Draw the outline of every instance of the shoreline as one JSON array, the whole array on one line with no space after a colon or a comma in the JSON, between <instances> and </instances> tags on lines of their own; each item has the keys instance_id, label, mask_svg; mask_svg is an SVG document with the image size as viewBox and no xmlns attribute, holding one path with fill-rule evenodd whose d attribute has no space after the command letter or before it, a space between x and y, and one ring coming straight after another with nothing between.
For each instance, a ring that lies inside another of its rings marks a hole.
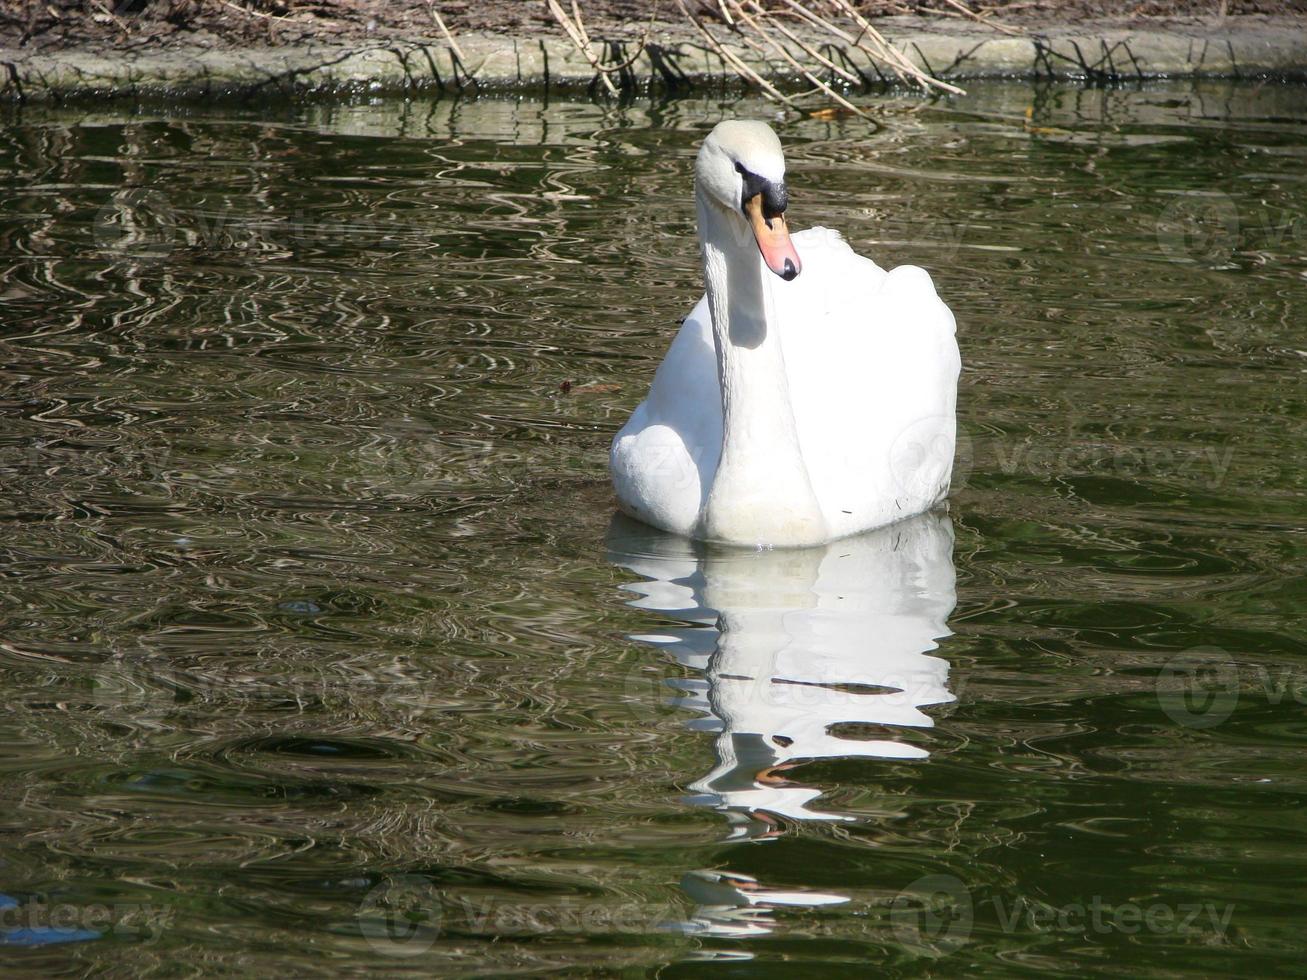
<instances>
[{"instance_id":1,"label":"shoreline","mask_svg":"<svg viewBox=\"0 0 1307 980\"><path fill-rule=\"evenodd\" d=\"M563 35L531 31L515 37L481 32L456 35L461 60L443 37L370 39L242 48L180 41L126 50L97 46L38 51L0 47L0 99L11 102L55 102L79 98L238 97L309 92L399 94L422 92L536 93L590 90L599 80L584 56ZM877 23L888 39L921 69L953 83L976 79L1057 79L1104 83L1170 77L1307 79L1307 20L1291 16L1244 16L1141 24L1137 21L1039 25L1021 36L1003 35L985 26L915 17L885 17ZM736 73L685 24L656 25L643 52L628 39L593 38L606 47L608 64L634 59L618 77L630 92L689 92L708 84L741 85ZM902 84L855 48L829 43L829 36L818 40L828 54L865 79L868 90L882 84ZM805 88L798 75L735 41L727 45L745 64L786 92Z\"/></svg>"}]
</instances>

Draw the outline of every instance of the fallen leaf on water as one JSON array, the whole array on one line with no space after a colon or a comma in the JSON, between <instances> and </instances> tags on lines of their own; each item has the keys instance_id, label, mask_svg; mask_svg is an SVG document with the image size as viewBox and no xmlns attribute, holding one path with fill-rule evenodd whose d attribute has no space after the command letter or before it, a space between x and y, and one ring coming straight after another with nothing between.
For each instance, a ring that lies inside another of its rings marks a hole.
<instances>
[{"instance_id":1,"label":"fallen leaf on water","mask_svg":"<svg viewBox=\"0 0 1307 980\"><path fill-rule=\"evenodd\" d=\"M1033 106L1028 106L1025 111L1025 117L1024 128L1028 133L1040 135L1072 135L1069 130L1052 127L1037 126L1032 123L1033 115Z\"/></svg>"},{"instance_id":2,"label":"fallen leaf on water","mask_svg":"<svg viewBox=\"0 0 1307 980\"><path fill-rule=\"evenodd\" d=\"M846 116L850 116L855 114L850 110L842 107L827 107L819 109L813 110L809 112L809 117L814 119L823 120L830 120Z\"/></svg>"}]
</instances>

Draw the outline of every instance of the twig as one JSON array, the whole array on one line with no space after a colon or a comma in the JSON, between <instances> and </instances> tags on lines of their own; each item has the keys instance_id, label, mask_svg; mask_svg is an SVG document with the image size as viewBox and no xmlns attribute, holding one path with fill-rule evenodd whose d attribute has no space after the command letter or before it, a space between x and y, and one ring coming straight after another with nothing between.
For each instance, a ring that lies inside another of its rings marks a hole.
<instances>
[{"instance_id":1,"label":"twig","mask_svg":"<svg viewBox=\"0 0 1307 980\"><path fill-rule=\"evenodd\" d=\"M755 0L750 0L751 4L759 13L758 20L746 12L737 0L723 0L733 6L738 17L751 27L778 53L824 94L851 112L865 119L871 118L868 114L836 93L829 85L819 79L800 63L778 42L766 31L761 22L766 19L766 14Z\"/></svg>"},{"instance_id":2,"label":"twig","mask_svg":"<svg viewBox=\"0 0 1307 980\"><path fill-rule=\"evenodd\" d=\"M635 52L625 61L615 65L599 65L595 66L599 72L611 74L619 74L627 70L644 53L647 40L647 33L643 37Z\"/></svg>"},{"instance_id":3,"label":"twig","mask_svg":"<svg viewBox=\"0 0 1307 980\"><path fill-rule=\"evenodd\" d=\"M229 0L218 0L219 3L232 9L237 10L249 16L262 18L279 21L291 21L291 17L275 15L245 7Z\"/></svg>"},{"instance_id":4,"label":"twig","mask_svg":"<svg viewBox=\"0 0 1307 980\"><path fill-rule=\"evenodd\" d=\"M466 65L466 58L449 29L435 4L435 0L427 0L428 10L435 23L441 31L454 54L460 62Z\"/></svg>"},{"instance_id":5,"label":"twig","mask_svg":"<svg viewBox=\"0 0 1307 980\"><path fill-rule=\"evenodd\" d=\"M860 32L854 43L869 53L878 54L881 59L892 66L896 65L902 72L915 79L923 88L927 88L930 80L890 43L850 5L843 0L828 0L832 8L850 17L859 28ZM871 48L861 42L863 35L871 40Z\"/></svg>"},{"instance_id":6,"label":"twig","mask_svg":"<svg viewBox=\"0 0 1307 980\"><path fill-rule=\"evenodd\" d=\"M780 23L773 17L755 0L745 0L760 16L767 18L768 22L786 37L796 44L808 55L852 84L862 84L863 79L841 67L825 57Z\"/></svg>"},{"instance_id":7,"label":"twig","mask_svg":"<svg viewBox=\"0 0 1307 980\"><path fill-rule=\"evenodd\" d=\"M130 33L127 27L119 17L109 8L99 0L93 0L94 5L122 32L125 37L130 36Z\"/></svg>"},{"instance_id":8,"label":"twig","mask_svg":"<svg viewBox=\"0 0 1307 980\"><path fill-rule=\"evenodd\" d=\"M581 11L579 4L579 0L571 0L571 5L572 15L579 34L583 42L588 46L590 45L590 39L583 22Z\"/></svg>"},{"instance_id":9,"label":"twig","mask_svg":"<svg viewBox=\"0 0 1307 980\"><path fill-rule=\"evenodd\" d=\"M479 85L476 75L485 65L489 59L489 55L474 69L469 67L464 53L449 29L435 4L437 0L427 0L428 11L436 24L444 35L453 57L453 67L455 84L461 92L463 86L459 76L460 70L465 76L470 84Z\"/></svg>"},{"instance_id":10,"label":"twig","mask_svg":"<svg viewBox=\"0 0 1307 980\"><path fill-rule=\"evenodd\" d=\"M1003 33L1018 36L1024 35L1025 32L989 20L984 16L973 11L964 4L955 0L941 0L946 4L955 9L964 16L990 27Z\"/></svg>"},{"instance_id":11,"label":"twig","mask_svg":"<svg viewBox=\"0 0 1307 980\"><path fill-rule=\"evenodd\" d=\"M792 100L783 94L732 53L719 42L699 19L687 6L684 0L674 0L685 15L695 26L704 37L712 49L739 74L759 87L766 94L792 108L796 108Z\"/></svg>"},{"instance_id":12,"label":"twig","mask_svg":"<svg viewBox=\"0 0 1307 980\"><path fill-rule=\"evenodd\" d=\"M859 44L868 53L879 52L879 59L891 64L897 63L903 72L914 78L923 89L933 86L953 94L965 94L964 90L926 74L895 48L845 0L828 0L832 6L849 16L860 29L873 42L872 49Z\"/></svg>"},{"instance_id":13,"label":"twig","mask_svg":"<svg viewBox=\"0 0 1307 980\"><path fill-rule=\"evenodd\" d=\"M895 60L884 57L879 52L869 51L861 42L861 35L854 37L834 24L827 21L793 0L784 0L798 17L824 29L837 38L869 55L873 60L883 62L901 81L908 82L908 75Z\"/></svg>"},{"instance_id":14,"label":"twig","mask_svg":"<svg viewBox=\"0 0 1307 980\"><path fill-rule=\"evenodd\" d=\"M595 64L595 71L611 74L620 74L633 65L640 55L644 55L644 50L650 41L650 35L654 29L654 19L657 15L658 4L654 3L650 15L650 22L646 24L638 42L635 46L635 53L620 64ZM589 34L580 20L580 8L576 4L576 0L572 0L572 10L576 15L576 25L582 29L582 38L589 44Z\"/></svg>"},{"instance_id":15,"label":"twig","mask_svg":"<svg viewBox=\"0 0 1307 980\"><path fill-rule=\"evenodd\" d=\"M575 25L556 0L546 0L549 11L567 34L571 41L596 71L600 80L611 95L617 97L619 92L607 73L600 70L601 61L591 47L579 18L579 9L573 0L573 9L579 19Z\"/></svg>"}]
</instances>

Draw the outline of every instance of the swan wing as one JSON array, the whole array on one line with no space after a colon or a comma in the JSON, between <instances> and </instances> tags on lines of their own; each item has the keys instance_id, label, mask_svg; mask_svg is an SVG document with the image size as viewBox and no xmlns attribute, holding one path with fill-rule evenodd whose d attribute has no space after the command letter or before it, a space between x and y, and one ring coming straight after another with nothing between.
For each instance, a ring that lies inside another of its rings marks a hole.
<instances>
[{"instance_id":1,"label":"swan wing","mask_svg":"<svg viewBox=\"0 0 1307 980\"><path fill-rule=\"evenodd\" d=\"M701 299L681 326L653 380L649 393L614 439L610 455L610 467L618 499L624 511L642 521L676 533L691 535L694 531L720 457L722 438L721 398L707 297Z\"/></svg>"},{"instance_id":2,"label":"swan wing","mask_svg":"<svg viewBox=\"0 0 1307 980\"><path fill-rule=\"evenodd\" d=\"M960 365L953 315L937 295L928 272L915 266L900 266L888 272L853 251L836 232L818 226L792 236L803 263L803 273L790 284L777 280L773 285L800 444L812 484L828 524L835 536L887 524L926 510L947 494L954 452L956 387Z\"/></svg>"}]
</instances>

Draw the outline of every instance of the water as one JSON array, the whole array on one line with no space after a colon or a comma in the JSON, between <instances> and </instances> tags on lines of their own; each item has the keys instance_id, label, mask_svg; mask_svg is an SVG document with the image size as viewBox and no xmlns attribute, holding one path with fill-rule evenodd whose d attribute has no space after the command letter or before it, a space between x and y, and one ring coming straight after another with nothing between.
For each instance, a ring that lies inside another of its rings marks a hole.
<instances>
[{"instance_id":1,"label":"water","mask_svg":"<svg viewBox=\"0 0 1307 980\"><path fill-rule=\"evenodd\" d=\"M789 154L795 225L830 224L882 264L924 264L957 315L964 362L957 488L949 512L811 553L748 554L695 547L614 519L604 453L700 290L688 174L698 140L722 116L770 114L765 104L686 101L612 109L586 103L488 100L8 110L0 147L3 350L0 789L0 955L8 973L502 974L564 969L583 974L842 976L865 964L892 974L1266 974L1301 962L1307 846L1303 635L1307 90L1274 84L1170 83L1114 90L986 84L950 104L882 98L878 133L849 118L778 122Z\"/></svg>"}]
</instances>

